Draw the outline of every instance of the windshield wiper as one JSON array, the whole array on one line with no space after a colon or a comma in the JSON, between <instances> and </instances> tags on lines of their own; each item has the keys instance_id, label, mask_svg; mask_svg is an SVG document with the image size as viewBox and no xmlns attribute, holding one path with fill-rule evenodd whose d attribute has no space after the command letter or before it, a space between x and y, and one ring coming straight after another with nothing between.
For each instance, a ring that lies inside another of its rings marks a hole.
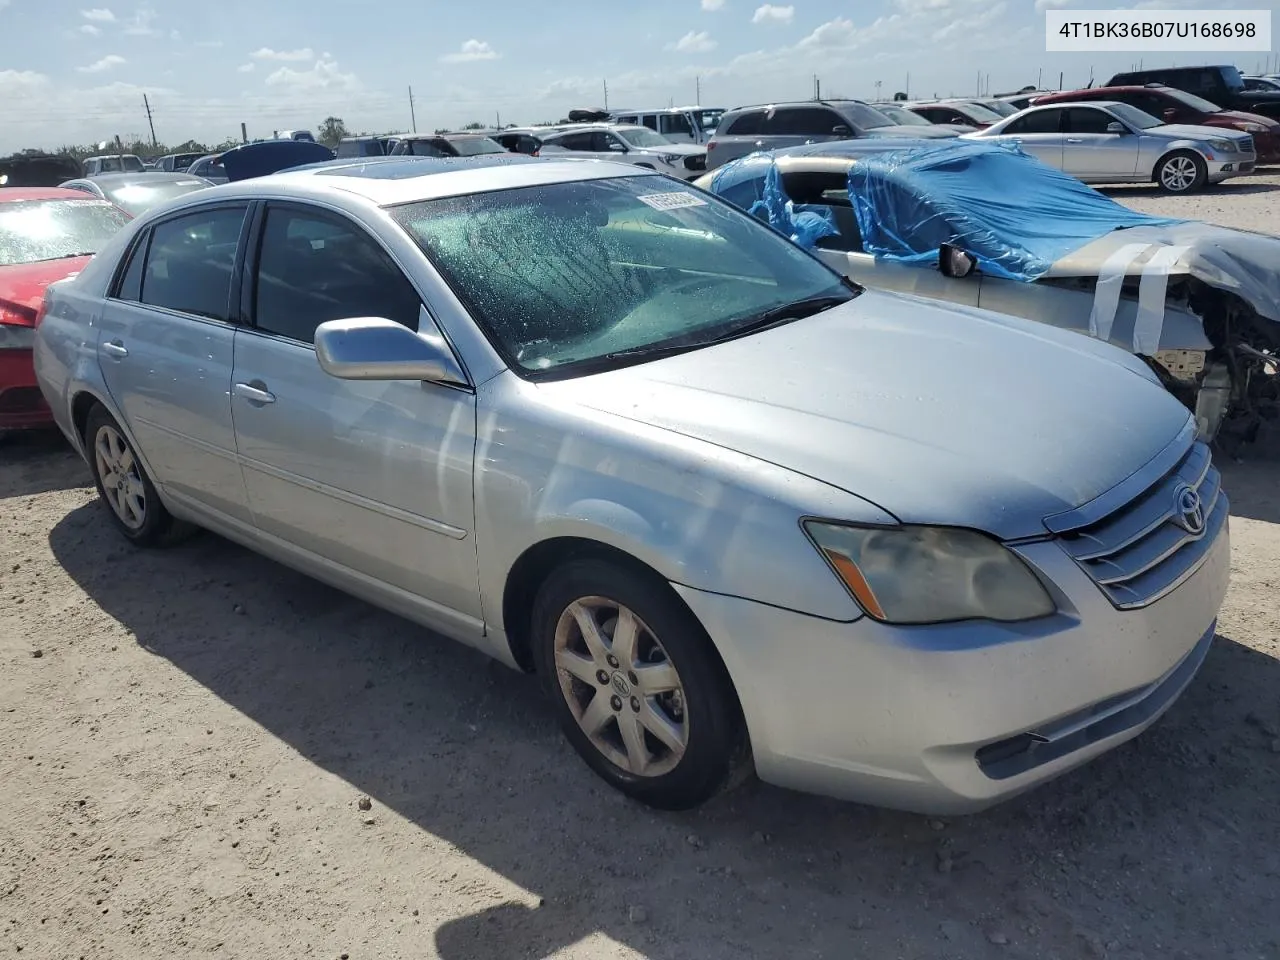
<instances>
[{"instance_id":1,"label":"windshield wiper","mask_svg":"<svg viewBox=\"0 0 1280 960\"><path fill-rule=\"evenodd\" d=\"M851 295L829 295L806 298L772 308L750 316L735 324L715 337L711 342L720 342L741 337L762 331L789 321L806 318L833 308L851 300L862 290L860 289Z\"/></svg>"}]
</instances>

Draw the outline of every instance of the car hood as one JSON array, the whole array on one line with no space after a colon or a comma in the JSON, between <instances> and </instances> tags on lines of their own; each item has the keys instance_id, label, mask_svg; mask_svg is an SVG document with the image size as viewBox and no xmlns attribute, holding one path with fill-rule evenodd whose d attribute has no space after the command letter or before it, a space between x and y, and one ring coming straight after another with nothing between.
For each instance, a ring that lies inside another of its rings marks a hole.
<instances>
[{"instance_id":1,"label":"car hood","mask_svg":"<svg viewBox=\"0 0 1280 960\"><path fill-rule=\"evenodd\" d=\"M1193 139L1200 140L1209 139L1232 140L1242 140L1250 135L1230 128L1188 124L1163 124L1142 132L1170 139Z\"/></svg>"},{"instance_id":2,"label":"car hood","mask_svg":"<svg viewBox=\"0 0 1280 960\"><path fill-rule=\"evenodd\" d=\"M1008 539L1045 534L1043 518L1084 504L1127 478L1173 440L1189 419L1187 410L1164 390L1136 357L1084 336L991 312L942 305L918 298L867 291L848 304L769 331L668 358L595 375L539 385L553 397L713 443L817 479L871 501L904 521L974 527Z\"/></svg>"},{"instance_id":3,"label":"car hood","mask_svg":"<svg viewBox=\"0 0 1280 960\"><path fill-rule=\"evenodd\" d=\"M1278 125L1276 120L1263 115L1234 110L1224 110L1210 116L1210 119L1219 123L1223 122L1238 123L1251 123L1260 125L1271 131Z\"/></svg>"},{"instance_id":4,"label":"car hood","mask_svg":"<svg viewBox=\"0 0 1280 960\"><path fill-rule=\"evenodd\" d=\"M35 314L43 299L45 289L52 283L78 274L92 257L85 256L0 267L0 300L17 307L17 314L28 318L34 326Z\"/></svg>"},{"instance_id":5,"label":"car hood","mask_svg":"<svg viewBox=\"0 0 1280 960\"><path fill-rule=\"evenodd\" d=\"M668 155L691 156L702 155L706 153L705 146L690 144L671 143L662 145L637 148L641 152L658 155Z\"/></svg>"},{"instance_id":6,"label":"car hood","mask_svg":"<svg viewBox=\"0 0 1280 960\"><path fill-rule=\"evenodd\" d=\"M1173 275L1190 275L1210 286L1238 295L1266 319L1280 323L1280 237L1228 228L1197 221L1184 221L1166 225L1133 227L1109 233L1077 249L1056 261L1044 277L1097 276L1108 257L1123 246L1146 243L1149 247L1134 258L1127 268L1127 275L1140 276L1153 254L1161 247L1178 246L1187 248L1169 272Z\"/></svg>"},{"instance_id":7,"label":"car hood","mask_svg":"<svg viewBox=\"0 0 1280 960\"><path fill-rule=\"evenodd\" d=\"M954 127L935 125L930 126L908 125L891 125L873 128L867 131L866 136L871 137L906 137L918 139L945 139L958 137L963 131Z\"/></svg>"}]
</instances>

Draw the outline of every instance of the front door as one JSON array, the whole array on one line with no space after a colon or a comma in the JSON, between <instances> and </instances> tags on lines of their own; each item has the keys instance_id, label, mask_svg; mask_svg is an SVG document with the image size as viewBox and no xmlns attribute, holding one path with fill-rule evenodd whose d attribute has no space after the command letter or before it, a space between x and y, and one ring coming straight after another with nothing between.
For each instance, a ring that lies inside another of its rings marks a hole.
<instances>
[{"instance_id":1,"label":"front door","mask_svg":"<svg viewBox=\"0 0 1280 960\"><path fill-rule=\"evenodd\" d=\"M313 345L314 329L326 320L379 315L418 330L435 330L419 295L399 266L361 226L340 215L304 204L268 203L253 268L246 271L250 324L237 335L232 383L237 442L255 524L264 532L327 562L428 601L442 619L466 628L481 618L473 524L472 468L475 445L475 399L473 391L417 381L347 381L330 377L319 368Z\"/></svg>"},{"instance_id":2,"label":"front door","mask_svg":"<svg viewBox=\"0 0 1280 960\"><path fill-rule=\"evenodd\" d=\"M106 385L152 469L154 480L175 497L249 523L246 489L235 452L230 394L235 327L231 324L232 279L247 208L245 203L230 203L163 220L138 237L124 272L106 300L98 328L97 350Z\"/></svg>"},{"instance_id":3,"label":"front door","mask_svg":"<svg viewBox=\"0 0 1280 960\"><path fill-rule=\"evenodd\" d=\"M1015 143L1025 152L1058 169L1063 167L1064 134L1061 125L1064 121L1064 110L1060 108L1034 109L1020 117L1013 118L1010 123L1002 128L1001 133L988 138Z\"/></svg>"}]
</instances>

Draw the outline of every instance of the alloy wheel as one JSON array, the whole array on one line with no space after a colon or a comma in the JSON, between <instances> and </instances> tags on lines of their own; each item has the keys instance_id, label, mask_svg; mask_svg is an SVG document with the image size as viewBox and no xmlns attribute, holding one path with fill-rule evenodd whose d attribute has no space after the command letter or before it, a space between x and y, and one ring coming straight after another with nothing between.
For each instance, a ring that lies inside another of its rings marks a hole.
<instances>
[{"instance_id":1,"label":"alloy wheel","mask_svg":"<svg viewBox=\"0 0 1280 960\"><path fill-rule=\"evenodd\" d=\"M1196 163L1190 157L1178 156L1167 161L1161 169L1161 182L1170 192L1182 192L1188 189L1195 181L1197 177Z\"/></svg>"},{"instance_id":2,"label":"alloy wheel","mask_svg":"<svg viewBox=\"0 0 1280 960\"><path fill-rule=\"evenodd\" d=\"M147 505L145 489L136 459L127 442L117 429L104 423L96 432L94 443L95 461L104 496L112 510L123 524L131 530L140 530L145 522Z\"/></svg>"},{"instance_id":3,"label":"alloy wheel","mask_svg":"<svg viewBox=\"0 0 1280 960\"><path fill-rule=\"evenodd\" d=\"M622 604L600 597L584 597L566 606L557 623L554 641L554 655L560 690L579 726L597 750L618 767L636 776L657 777L674 770L686 752L689 730L685 693L680 677L658 638L632 610Z\"/></svg>"}]
</instances>

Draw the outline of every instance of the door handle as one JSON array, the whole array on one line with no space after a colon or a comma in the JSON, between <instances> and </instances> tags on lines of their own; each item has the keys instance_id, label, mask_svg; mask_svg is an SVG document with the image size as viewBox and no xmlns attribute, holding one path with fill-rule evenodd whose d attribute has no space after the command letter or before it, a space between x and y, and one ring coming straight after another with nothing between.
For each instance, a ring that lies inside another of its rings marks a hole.
<instances>
[{"instance_id":1,"label":"door handle","mask_svg":"<svg viewBox=\"0 0 1280 960\"><path fill-rule=\"evenodd\" d=\"M1070 144L1075 144L1084 143L1083 139L1079 138L1067 138L1066 142Z\"/></svg>"},{"instance_id":2,"label":"door handle","mask_svg":"<svg viewBox=\"0 0 1280 960\"><path fill-rule=\"evenodd\" d=\"M121 341L117 339L116 340L104 341L101 345L102 352L114 358L121 359L128 356L128 351Z\"/></svg>"},{"instance_id":3,"label":"door handle","mask_svg":"<svg viewBox=\"0 0 1280 960\"><path fill-rule=\"evenodd\" d=\"M235 383L234 388L234 395L255 404L265 404L274 403L276 399L275 395L269 391L261 381L256 381L252 383Z\"/></svg>"}]
</instances>

